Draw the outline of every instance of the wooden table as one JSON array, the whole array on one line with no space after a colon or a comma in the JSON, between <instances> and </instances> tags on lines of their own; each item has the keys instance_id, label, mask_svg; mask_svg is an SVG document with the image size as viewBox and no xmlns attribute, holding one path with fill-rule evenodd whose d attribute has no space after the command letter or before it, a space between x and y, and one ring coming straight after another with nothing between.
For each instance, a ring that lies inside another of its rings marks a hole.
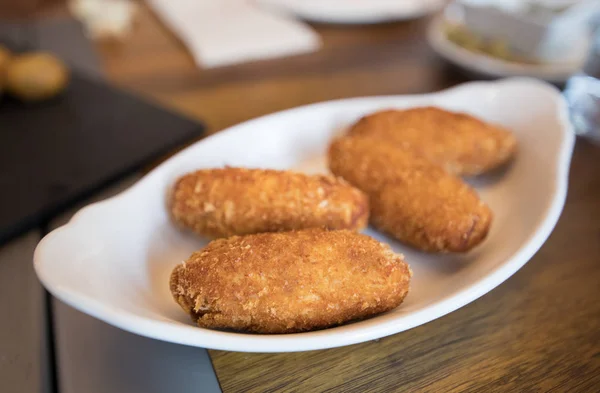
<instances>
[{"instance_id":1,"label":"wooden table","mask_svg":"<svg viewBox=\"0 0 600 393\"><path fill-rule=\"evenodd\" d=\"M373 342L329 350L287 354L253 354L211 351L211 357L224 392L249 391L263 392L284 390L306 392L338 391L342 392L393 391L449 392L516 391L592 392L600 390L600 147L579 140L573 158L568 202L558 226L546 244L524 268L495 290L462 309L418 328ZM296 106L324 100L366 95L422 93L441 89L465 81L436 57L424 40L425 21L362 27L316 27L326 44L319 53L212 70L199 70L181 43L143 8L136 31L122 43L101 43L99 47L109 78L116 83L206 122L211 133L253 117Z\"/></svg>"}]
</instances>

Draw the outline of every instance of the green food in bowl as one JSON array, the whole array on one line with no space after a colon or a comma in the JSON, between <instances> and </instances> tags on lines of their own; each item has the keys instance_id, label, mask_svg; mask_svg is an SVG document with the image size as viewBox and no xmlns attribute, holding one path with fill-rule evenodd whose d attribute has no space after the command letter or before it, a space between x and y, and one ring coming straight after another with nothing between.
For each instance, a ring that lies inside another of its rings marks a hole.
<instances>
[{"instance_id":1,"label":"green food in bowl","mask_svg":"<svg viewBox=\"0 0 600 393\"><path fill-rule=\"evenodd\" d=\"M495 58L501 60L512 62L530 64L534 64L539 63L534 59L529 58L516 53L511 49L506 40L501 38L487 39L474 33L462 25L458 24L446 24L445 31L448 40L461 47L470 51L487 55Z\"/></svg>"}]
</instances>

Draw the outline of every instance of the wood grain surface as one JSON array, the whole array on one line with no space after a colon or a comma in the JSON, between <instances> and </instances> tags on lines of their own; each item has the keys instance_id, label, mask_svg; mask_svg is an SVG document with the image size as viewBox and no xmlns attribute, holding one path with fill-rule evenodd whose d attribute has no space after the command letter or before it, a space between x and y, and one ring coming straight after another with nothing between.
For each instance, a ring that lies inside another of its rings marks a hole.
<instances>
[{"instance_id":1,"label":"wood grain surface","mask_svg":"<svg viewBox=\"0 0 600 393\"><path fill-rule=\"evenodd\" d=\"M41 231L34 230L0 246L0 391L8 393L17 392L50 392L52 387L52 378L49 372L48 331L46 321L46 307L44 291L35 274L32 262L34 250L41 237Z\"/></svg>"},{"instance_id":2,"label":"wood grain surface","mask_svg":"<svg viewBox=\"0 0 600 393\"><path fill-rule=\"evenodd\" d=\"M462 392L503 391L530 392L596 392L600 388L600 148L579 140L573 160L568 201L558 226L546 244L522 270L492 292L454 313L415 329L373 342L329 350L287 354L253 354L211 351L213 362L224 392L265 392L286 391L309 392L355 392L378 391ZM196 67L183 45L143 7L135 32L122 42L104 42L99 45L107 74L116 83L206 122L212 132L254 117L299 105L331 99L366 95L422 93L441 89L466 80L435 57L424 40L425 21L362 27L316 26L326 44L319 53L203 71Z\"/></svg>"}]
</instances>

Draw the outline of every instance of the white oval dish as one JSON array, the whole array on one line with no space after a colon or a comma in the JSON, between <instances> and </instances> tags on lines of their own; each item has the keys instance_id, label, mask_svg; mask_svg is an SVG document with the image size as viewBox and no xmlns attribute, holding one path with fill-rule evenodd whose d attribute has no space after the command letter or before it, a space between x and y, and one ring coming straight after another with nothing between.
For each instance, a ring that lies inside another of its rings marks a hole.
<instances>
[{"instance_id":1,"label":"white oval dish","mask_svg":"<svg viewBox=\"0 0 600 393\"><path fill-rule=\"evenodd\" d=\"M261 5L285 12L311 22L338 24L371 24L414 19L437 11L443 7L445 0L373 0L367 1L359 0L257 0Z\"/></svg>"},{"instance_id":2,"label":"white oval dish","mask_svg":"<svg viewBox=\"0 0 600 393\"><path fill-rule=\"evenodd\" d=\"M43 284L54 296L81 311L128 331L153 338L188 345L225 350L260 352L303 351L341 346L372 340L409 329L445 315L475 300L507 279L529 260L547 239L559 217L566 197L569 166L574 140L565 102L557 89L538 81L527 79L512 79L498 82L474 82L438 93L425 95L357 98L315 104L285 111L243 123L197 143L168 160L120 195L84 208L66 225L48 234L37 247L34 258L36 272ZM370 229L365 232L391 244L395 250L404 253L414 272L411 291L403 304L395 310L370 319L320 331L285 335L261 335L224 332L196 327L170 296L168 278L172 268L206 243L173 228L165 210L165 194L176 177L194 169L227 165L272 168L293 168L310 172L325 172L325 151L332 136L364 114L384 108L431 105L469 113L513 129L521 146L517 158L505 171L473 181L481 196L493 208L495 219L490 235L482 245L466 255L427 255L407 248Z\"/></svg>"}]
</instances>

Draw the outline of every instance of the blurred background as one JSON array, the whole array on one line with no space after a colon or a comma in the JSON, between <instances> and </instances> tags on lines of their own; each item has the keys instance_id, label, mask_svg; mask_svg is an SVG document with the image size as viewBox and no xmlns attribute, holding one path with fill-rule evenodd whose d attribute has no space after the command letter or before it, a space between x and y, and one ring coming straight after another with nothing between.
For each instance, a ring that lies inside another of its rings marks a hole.
<instances>
[{"instance_id":1,"label":"blurred background","mask_svg":"<svg viewBox=\"0 0 600 393\"><path fill-rule=\"evenodd\" d=\"M582 70L593 46L598 4L595 0L399 0L348 1L332 0L225 0L171 1L149 0L143 2L123 0L2 0L1 7L2 33L0 39L8 48L48 50L77 71L101 75L114 84L142 94L192 117L204 120L212 132L251 117L302 104L329 99L360 95L412 93L432 91L464 80L513 76L532 76L563 86L569 78ZM351 72L359 72L367 67L380 69L380 75L366 74L353 79L353 83L336 82ZM286 89L281 79L305 78L306 83ZM241 88L234 93L224 87L235 83ZM309 91L311 83L323 83L322 88ZM282 82L274 85L262 84L266 80ZM235 115L228 109L236 106Z\"/></svg>"},{"instance_id":2,"label":"blurred background","mask_svg":"<svg viewBox=\"0 0 600 393\"><path fill-rule=\"evenodd\" d=\"M257 116L319 101L360 96L430 93L468 81L524 76L545 80L564 91L576 133L600 141L600 0L142 0L0 0L0 189L11 191L0 193L0 285L0 314L12 316L0 325L0 385L9 392L50 391L80 392L121 391L195 391L194 387L219 389L205 351L172 345L138 337L107 326L52 299L42 291L30 263L35 245L47 231L65 222L79 206L121 191L171 154L201 138ZM228 370L242 358L216 353L212 359L221 376L234 381L237 374ZM589 147L583 147L590 157L598 155Z\"/></svg>"}]
</instances>

